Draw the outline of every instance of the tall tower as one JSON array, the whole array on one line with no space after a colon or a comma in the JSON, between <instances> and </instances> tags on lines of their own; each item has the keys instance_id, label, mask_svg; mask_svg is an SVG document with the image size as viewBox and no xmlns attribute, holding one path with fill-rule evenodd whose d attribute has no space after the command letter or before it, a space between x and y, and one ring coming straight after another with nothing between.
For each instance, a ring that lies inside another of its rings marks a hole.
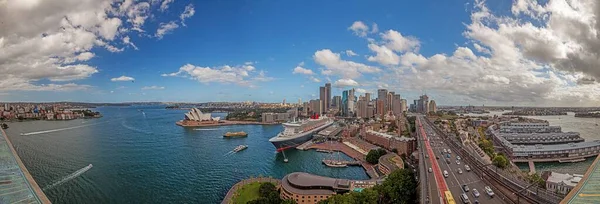
<instances>
[{"instance_id":1,"label":"tall tower","mask_svg":"<svg viewBox=\"0 0 600 204\"><path fill-rule=\"evenodd\" d=\"M321 111L323 111L318 114L325 112L327 111L325 110L328 104L327 105L326 94L326 87L322 86L321 88L320 86L319 93L320 93L319 96L321 97L319 97L321 104Z\"/></svg>"},{"instance_id":2,"label":"tall tower","mask_svg":"<svg viewBox=\"0 0 600 204\"><path fill-rule=\"evenodd\" d=\"M325 108L327 112L331 107L331 83L326 83L325 86L326 92L325 96L326 96L325 98L326 104Z\"/></svg>"}]
</instances>

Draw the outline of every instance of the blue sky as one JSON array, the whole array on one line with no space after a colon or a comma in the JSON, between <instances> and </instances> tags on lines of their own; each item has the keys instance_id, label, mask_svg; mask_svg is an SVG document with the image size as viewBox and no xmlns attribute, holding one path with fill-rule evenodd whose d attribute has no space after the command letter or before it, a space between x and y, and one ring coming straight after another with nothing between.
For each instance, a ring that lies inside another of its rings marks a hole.
<instances>
[{"instance_id":1,"label":"blue sky","mask_svg":"<svg viewBox=\"0 0 600 204\"><path fill-rule=\"evenodd\" d=\"M473 19L476 14L487 14L491 20L506 16L516 19L532 19L510 10L516 6L510 1L474 2L470 0L454 1L316 1L167 1L155 0L148 3L147 18L140 24L134 24L136 15L144 16L142 10L134 8L141 2L133 2L130 7L123 6L126 2L110 2L101 10L110 18L119 18L122 22L117 28L112 39L93 28L87 29L99 39L123 51L115 51L97 42L81 49L94 54L92 58L73 62L53 62L56 66L89 65L88 71L75 76L73 80L58 80L49 76L23 77L22 86L0 88L0 100L17 101L82 101L97 102L164 101L200 102L213 101L253 101L278 102L284 99L295 102L300 98L304 101L318 97L318 87L329 81L336 86L332 95L339 95L343 89L355 88L372 93L378 88L385 88L399 93L410 102L425 91L440 104L501 104L522 102L485 94L486 90L444 89L452 84L479 83L478 78L490 83L510 84L520 77L497 74L467 76L450 76L426 80L427 75L440 70L437 74L471 72L454 66L449 72L440 71L443 67L465 63L457 62L463 52L473 54L472 60L493 61L500 50L493 43L481 38L486 28L501 33L494 23L486 24ZM354 75L349 75L341 68L316 59L317 52L326 50L338 54L341 61L361 64L379 71L359 71ZM393 48L392 41L384 37L391 30L416 43L405 48ZM58 25L48 25L48 31L40 35L30 35L37 39L44 35L64 34L57 19ZM565 73L557 70L557 78L567 80L572 75L577 80L594 73ZM557 90L531 90L531 85L522 92L543 98ZM388 58L368 59L377 55L376 46L393 49ZM221 72L208 76L203 72L225 70L224 66L230 66L237 75L230 78ZM77 17L69 14L77 11L54 11L68 18L76 29ZM369 28L361 35L350 28L357 21ZM529 67L540 66L552 71L552 62L542 63L533 59ZM176 25L162 36L157 38L161 25ZM312 75L292 73L297 66L310 70ZM435 64L435 55L447 57L448 64ZM192 16L181 17L187 7L193 8ZM62 58L78 56L84 51L73 51ZM115 81L110 79L128 76L136 80ZM178 70L188 64L195 73ZM27 7L31 13L44 6ZM17 35L29 34L34 31L25 30ZM347 50L353 51L357 56L348 56ZM543 76L540 81L551 80L550 76ZM337 83L340 79L357 83ZM533 98L524 103L534 103L539 99ZM74 88L64 88L72 82ZM481 23L484 27L470 28ZM125 36L132 44L124 43ZM476 67L482 64L474 64L467 67ZM45 53L47 58L57 58ZM50 85L60 87L51 90ZM102 20L96 27L104 25ZM476 85L485 87L493 84ZM543 26L544 21L535 25ZM499 64L497 70L504 69ZM13 41L17 45L23 42ZM86 13L95 11L91 8Z\"/></svg>"}]
</instances>

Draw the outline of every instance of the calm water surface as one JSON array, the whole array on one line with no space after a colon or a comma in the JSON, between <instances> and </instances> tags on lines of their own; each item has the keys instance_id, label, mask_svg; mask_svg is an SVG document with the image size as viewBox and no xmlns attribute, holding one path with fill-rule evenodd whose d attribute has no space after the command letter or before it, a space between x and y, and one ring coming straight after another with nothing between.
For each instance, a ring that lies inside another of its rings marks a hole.
<instances>
[{"instance_id":1,"label":"calm water surface","mask_svg":"<svg viewBox=\"0 0 600 204\"><path fill-rule=\"evenodd\" d=\"M39 185L44 188L63 180L68 180L62 184L43 190L53 203L218 203L233 184L242 179L259 175L281 178L291 172L302 171L325 176L354 179L367 179L368 177L361 167L335 168L327 168L319 162L326 154L313 151L285 151L290 163L283 163L282 155L275 153L275 148L267 141L283 129L280 125L262 126L253 125L241 126L228 126L205 128L183 128L173 124L182 118L186 110L167 110L162 107L141 107L103 107L96 109L105 116L99 119L60 121L36 121L11 123L7 132L21 158ZM245 131L250 135L246 138L232 139L222 138L222 134L229 131ZM93 163L93 168L77 177L69 180L69 175L88 165ZM238 153L229 154L239 144L247 144L249 148ZM39 133L47 130L59 130L54 132ZM20 133L34 133L22 137ZM62 129L69 127L78 127L73 129ZM216 116L225 116L217 112Z\"/></svg>"},{"instance_id":2,"label":"calm water surface","mask_svg":"<svg viewBox=\"0 0 600 204\"><path fill-rule=\"evenodd\" d=\"M561 126L564 132L572 131L575 132L579 132L582 138L586 139L586 141L600 140L600 118L582 118L574 117L574 112L568 112L567 115L557 116L527 116L525 117L544 120L548 121L552 125ZM556 162L536 163L536 171L540 172L543 171L552 171L564 173L574 173L583 174L591 164L595 158L589 158L585 161L576 163L560 163ZM468 114L474 116L481 116L485 115L489 116L500 115L504 112L491 112L487 114ZM528 166L527 163L521 163L517 165L524 170L528 170Z\"/></svg>"}]
</instances>

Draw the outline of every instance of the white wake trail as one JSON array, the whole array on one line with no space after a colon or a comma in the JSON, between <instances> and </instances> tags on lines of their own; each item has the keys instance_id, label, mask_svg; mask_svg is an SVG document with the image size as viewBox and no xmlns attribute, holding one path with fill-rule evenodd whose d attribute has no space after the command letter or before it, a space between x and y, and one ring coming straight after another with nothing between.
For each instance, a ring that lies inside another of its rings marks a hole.
<instances>
[{"instance_id":1,"label":"white wake trail","mask_svg":"<svg viewBox=\"0 0 600 204\"><path fill-rule=\"evenodd\" d=\"M61 131L75 129L90 126L96 125L108 122L107 120L106 122L102 122L91 124L76 126L71 127L63 128L48 130L40 131L25 133L21 133L22 136L35 135L39 134L43 134L48 133Z\"/></svg>"},{"instance_id":2,"label":"white wake trail","mask_svg":"<svg viewBox=\"0 0 600 204\"><path fill-rule=\"evenodd\" d=\"M44 191L51 189L66 182L75 178L86 172L92 168L94 166L91 164L87 165L89 166L83 167L83 168L76 171L60 180L43 188Z\"/></svg>"}]
</instances>

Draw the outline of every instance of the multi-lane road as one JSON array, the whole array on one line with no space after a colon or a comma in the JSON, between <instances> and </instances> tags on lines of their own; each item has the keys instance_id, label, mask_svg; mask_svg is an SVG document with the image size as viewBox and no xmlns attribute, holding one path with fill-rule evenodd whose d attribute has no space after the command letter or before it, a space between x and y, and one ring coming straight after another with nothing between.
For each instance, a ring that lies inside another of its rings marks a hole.
<instances>
[{"instance_id":1,"label":"multi-lane road","mask_svg":"<svg viewBox=\"0 0 600 204\"><path fill-rule=\"evenodd\" d=\"M421 157L425 157L423 163L425 168L423 168L425 172L420 172L427 174L427 179L422 184L427 184L427 193L429 203L446 203L442 198L444 193L440 192L440 181L436 181L435 176L436 171L435 166L439 166L439 171L444 177L445 185L450 191L456 203L464 203L460 196L465 193L470 203L505 203L500 198L488 196L485 191L485 186L489 186L478 176L473 171L468 171L465 165L474 165L467 163L461 159L457 158L457 156L439 135L438 136L424 119L426 118L418 117L423 127L425 134L421 134L417 126L417 130L420 142ZM475 189L479 192L479 196L475 196ZM468 191L464 188L465 184L468 188ZM447 171L447 176L443 172ZM429 168L432 168L430 172Z\"/></svg>"}]
</instances>

